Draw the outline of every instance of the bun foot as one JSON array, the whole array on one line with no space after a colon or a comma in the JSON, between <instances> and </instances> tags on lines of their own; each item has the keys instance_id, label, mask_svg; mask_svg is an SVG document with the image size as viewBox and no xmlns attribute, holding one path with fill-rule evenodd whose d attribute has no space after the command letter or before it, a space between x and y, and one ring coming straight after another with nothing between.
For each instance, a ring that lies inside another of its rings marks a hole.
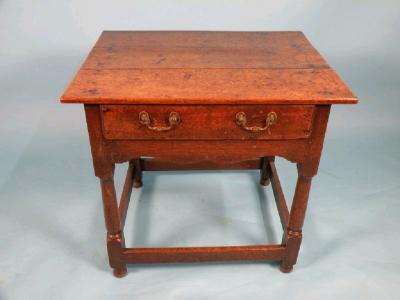
<instances>
[{"instance_id":1,"label":"bun foot","mask_svg":"<svg viewBox=\"0 0 400 300\"><path fill-rule=\"evenodd\" d=\"M143 186L142 181L138 181L134 180L133 183L133 187L136 188L141 188Z\"/></svg>"},{"instance_id":2,"label":"bun foot","mask_svg":"<svg viewBox=\"0 0 400 300\"><path fill-rule=\"evenodd\" d=\"M261 179L260 181L260 185L264 186L268 186L270 182L270 180L268 179Z\"/></svg>"},{"instance_id":3,"label":"bun foot","mask_svg":"<svg viewBox=\"0 0 400 300\"><path fill-rule=\"evenodd\" d=\"M127 275L127 268L125 267L121 268L115 268L113 271L114 276L118 278L121 278Z\"/></svg>"},{"instance_id":4,"label":"bun foot","mask_svg":"<svg viewBox=\"0 0 400 300\"><path fill-rule=\"evenodd\" d=\"M290 267L284 266L281 264L280 267L280 271L284 273L289 273L293 270L293 266L288 266Z\"/></svg>"}]
</instances>

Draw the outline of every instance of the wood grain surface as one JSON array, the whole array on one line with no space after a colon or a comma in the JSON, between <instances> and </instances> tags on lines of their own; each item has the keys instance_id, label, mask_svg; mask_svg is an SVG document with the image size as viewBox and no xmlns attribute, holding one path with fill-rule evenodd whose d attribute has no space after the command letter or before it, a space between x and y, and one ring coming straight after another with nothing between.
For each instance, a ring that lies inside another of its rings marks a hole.
<instances>
[{"instance_id":1,"label":"wood grain surface","mask_svg":"<svg viewBox=\"0 0 400 300\"><path fill-rule=\"evenodd\" d=\"M130 32L104 32L60 100L66 103L108 104L258 104L335 104L356 103L357 99L304 36L301 32Z\"/></svg>"},{"instance_id":2,"label":"wood grain surface","mask_svg":"<svg viewBox=\"0 0 400 300\"><path fill-rule=\"evenodd\" d=\"M301 139L309 137L311 133L314 109L313 105L234 105L215 105L211 107L207 105L154 105L150 106L142 105L102 105L102 115L104 138L112 140L233 140L247 140ZM175 112L180 115L181 121L175 128L167 131L158 131L150 130L144 125L139 122L139 115L140 111L147 111L151 119L151 125L157 127L165 127L168 123L168 117L171 112ZM273 112L277 114L277 121L267 130L259 132L249 132L240 127L236 122L235 116L239 112L245 112L249 126L264 127L268 113Z\"/></svg>"}]
</instances>

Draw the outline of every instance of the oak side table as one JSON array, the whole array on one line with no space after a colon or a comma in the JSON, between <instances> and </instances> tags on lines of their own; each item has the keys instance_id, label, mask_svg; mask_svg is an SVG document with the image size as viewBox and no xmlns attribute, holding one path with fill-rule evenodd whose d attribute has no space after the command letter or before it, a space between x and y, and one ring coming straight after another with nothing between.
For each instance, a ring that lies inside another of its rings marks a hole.
<instances>
[{"instance_id":1,"label":"oak side table","mask_svg":"<svg viewBox=\"0 0 400 300\"><path fill-rule=\"evenodd\" d=\"M176 32L104 31L61 98L62 103L84 103L95 175L100 179L107 235L107 246L110 266L114 269L114 276L121 277L127 274L126 264L138 263L189 262L251 260L280 260L280 271L290 272L296 262L302 238L302 230L311 182L317 172L330 110L332 104L355 104L357 99L301 32ZM129 248L125 246L123 230L132 187L142 187L142 171L179 170L212 170L217 169L260 169L260 184L265 185L271 184L284 233L281 244L215 247L141 248ZM298 176L292 207L288 209L274 162L275 155L297 164ZM114 165L129 162L122 194L118 203L114 184Z\"/></svg>"}]
</instances>

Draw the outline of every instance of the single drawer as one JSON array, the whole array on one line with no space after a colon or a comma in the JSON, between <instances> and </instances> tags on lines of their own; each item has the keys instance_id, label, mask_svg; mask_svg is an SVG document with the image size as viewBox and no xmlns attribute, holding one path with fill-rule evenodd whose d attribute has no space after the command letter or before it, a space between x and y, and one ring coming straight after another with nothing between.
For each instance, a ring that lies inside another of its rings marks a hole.
<instances>
[{"instance_id":1,"label":"single drawer","mask_svg":"<svg viewBox=\"0 0 400 300\"><path fill-rule=\"evenodd\" d=\"M182 140L240 140L244 139L259 140L294 139L308 138L311 132L313 120L314 106L310 105L101 105L104 136L108 140L161 140L165 139Z\"/></svg>"}]
</instances>

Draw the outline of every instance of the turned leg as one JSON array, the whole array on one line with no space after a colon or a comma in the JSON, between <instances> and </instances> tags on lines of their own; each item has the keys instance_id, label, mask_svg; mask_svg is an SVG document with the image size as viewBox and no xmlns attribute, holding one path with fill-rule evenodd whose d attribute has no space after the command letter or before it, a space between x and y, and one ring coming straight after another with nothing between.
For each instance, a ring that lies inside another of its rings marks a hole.
<instances>
[{"instance_id":1,"label":"turned leg","mask_svg":"<svg viewBox=\"0 0 400 300\"><path fill-rule=\"evenodd\" d=\"M267 166L268 165L268 161L266 157L262 157L264 158L261 158L260 176L260 185L264 186L268 186L270 182Z\"/></svg>"},{"instance_id":2,"label":"turned leg","mask_svg":"<svg viewBox=\"0 0 400 300\"><path fill-rule=\"evenodd\" d=\"M141 188L143 184L142 181L142 167L140 158L136 158L138 159L135 159L134 164L135 165L133 179L133 187L136 188Z\"/></svg>"},{"instance_id":3,"label":"turned leg","mask_svg":"<svg viewBox=\"0 0 400 300\"><path fill-rule=\"evenodd\" d=\"M301 163L297 164L298 176L295 192L290 213L288 225L284 233L282 243L286 248L286 253L284 259L282 260L280 268L282 272L290 272L296 262L302 239L302 229L304 221L312 178L317 173L327 124L330 110L330 105L322 105L316 107L313 131L308 155L306 160Z\"/></svg>"},{"instance_id":4,"label":"turned leg","mask_svg":"<svg viewBox=\"0 0 400 300\"><path fill-rule=\"evenodd\" d=\"M102 177L100 180L101 184L103 204L105 221L107 230L107 247L109 258L109 264L114 270L113 272L116 277L124 277L127 273L127 269L122 257L122 251L125 246L123 231L121 227L120 219L118 211L118 206L113 178L113 177L103 179Z\"/></svg>"},{"instance_id":5,"label":"turned leg","mask_svg":"<svg viewBox=\"0 0 400 300\"><path fill-rule=\"evenodd\" d=\"M306 176L299 171L296 187L291 209L290 214L288 225L284 233L283 238L282 244L286 246L286 252L285 256L280 265L280 270L285 273L291 272L295 263L296 263L302 239L302 231L308 199L311 183L312 177Z\"/></svg>"},{"instance_id":6,"label":"turned leg","mask_svg":"<svg viewBox=\"0 0 400 300\"><path fill-rule=\"evenodd\" d=\"M102 195L105 222L107 231L107 247L109 258L109 264L114 270L114 275L118 277L123 277L128 272L122 256L122 252L125 247L124 237L119 214L115 188L113 179L115 166L111 161L109 154L105 149L103 136L101 114L99 105L89 105L85 104L85 110L92 154L95 174L100 180Z\"/></svg>"}]
</instances>

